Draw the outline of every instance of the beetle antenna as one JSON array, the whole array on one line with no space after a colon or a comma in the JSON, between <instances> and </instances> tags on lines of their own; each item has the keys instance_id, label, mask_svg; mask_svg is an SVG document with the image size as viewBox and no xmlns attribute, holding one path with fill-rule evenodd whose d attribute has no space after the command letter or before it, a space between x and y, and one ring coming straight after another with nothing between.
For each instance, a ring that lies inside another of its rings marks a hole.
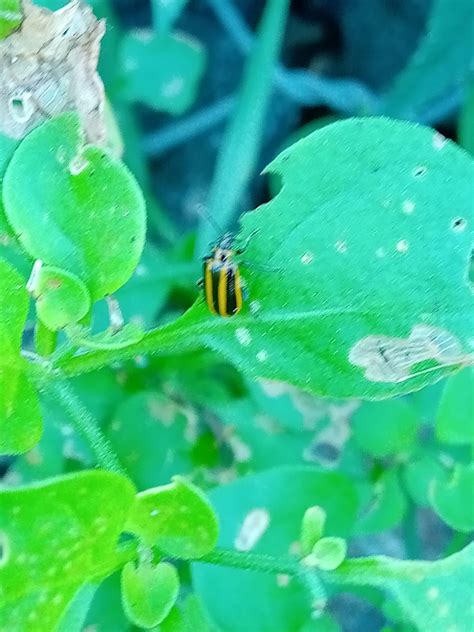
<instances>
[{"instance_id":1,"label":"beetle antenna","mask_svg":"<svg viewBox=\"0 0 474 632\"><path fill-rule=\"evenodd\" d=\"M212 225L219 235L223 235L224 231L221 225L217 221L209 212L207 208L203 205L199 205L197 209L198 214L202 217L206 218L209 222Z\"/></svg>"}]
</instances>

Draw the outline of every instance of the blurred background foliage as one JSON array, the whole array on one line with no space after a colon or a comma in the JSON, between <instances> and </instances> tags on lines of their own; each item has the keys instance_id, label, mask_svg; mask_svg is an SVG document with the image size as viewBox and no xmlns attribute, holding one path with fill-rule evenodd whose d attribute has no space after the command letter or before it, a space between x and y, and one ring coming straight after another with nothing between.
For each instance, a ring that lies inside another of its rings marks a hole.
<instances>
[{"instance_id":1,"label":"blurred background foliage","mask_svg":"<svg viewBox=\"0 0 474 632\"><path fill-rule=\"evenodd\" d=\"M72 380L77 393L105 430L138 490L168 482L173 473L185 474L209 492L222 518L223 544L232 542L232 531L251 507L263 503L279 519L262 549L272 551L293 540L303 509L311 504L315 484L327 503L329 535L350 536L351 555L388 554L396 557L436 559L456 551L468 542L474 528L472 451L474 378L471 368L413 395L381 402L335 401L319 399L283 384L248 380L213 352L203 352L157 359L143 357ZM252 0L114 0L93 0L95 14L108 20L99 66L111 108L115 149L124 147L124 159L143 187L148 205L148 244L133 278L116 294L126 319L149 327L169 320L189 306L197 295L194 241L201 208L206 206L217 157L235 105L244 67L265 2ZM256 167L233 218L269 199L280 183L257 174L287 144L326 124L350 115L383 114L431 125L474 152L474 12L468 0L296 0L292 1L280 61L273 74L273 89L262 128ZM413 629L398 608L375 589L359 589L332 597L327 614L312 622L299 588L255 574L243 577L240 571L202 566L195 572L193 587L202 602L191 596L183 607L193 612L198 630L215 630L205 611L226 630L250 630L235 594L245 594L250 621L264 621L259 630L388 631L408 632ZM14 485L94 466L91 453L64 417L64 412L49 402L44 405L45 431L39 445L27 454L4 463L4 485ZM114 576L97 591L87 622L89 631L113 632L132 629L119 607L119 581ZM1 252L25 272L29 266L3 244ZM106 310L99 305L94 322L98 331L108 326ZM317 480L303 473L308 465L316 467ZM62 3L51 0L40 3L55 10ZM192 586L189 571L183 567L182 580Z\"/></svg>"}]
</instances>

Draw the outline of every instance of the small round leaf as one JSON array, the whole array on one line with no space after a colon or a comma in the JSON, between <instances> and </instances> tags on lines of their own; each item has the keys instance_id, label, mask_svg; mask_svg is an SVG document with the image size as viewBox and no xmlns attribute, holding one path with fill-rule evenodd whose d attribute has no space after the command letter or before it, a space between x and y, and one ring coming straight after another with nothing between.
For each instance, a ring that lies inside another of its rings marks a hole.
<instances>
[{"instance_id":1,"label":"small round leaf","mask_svg":"<svg viewBox=\"0 0 474 632\"><path fill-rule=\"evenodd\" d=\"M176 601L179 591L179 578L176 568L171 564L163 562L155 566L143 563L136 567L134 562L129 562L123 567L121 577L122 601L125 612L132 623L140 627L148 629L158 625L166 618Z\"/></svg>"},{"instance_id":2,"label":"small round leaf","mask_svg":"<svg viewBox=\"0 0 474 632\"><path fill-rule=\"evenodd\" d=\"M166 555L183 559L199 558L212 550L216 545L218 534L218 524L216 516L207 498L200 489L179 477L175 477L171 484L150 489L138 494L128 520L127 529L140 536L147 546L155 545Z\"/></svg>"},{"instance_id":3,"label":"small round leaf","mask_svg":"<svg viewBox=\"0 0 474 632\"><path fill-rule=\"evenodd\" d=\"M300 549L303 556L308 555L312 550L316 542L322 537L324 530L326 519L326 512L321 506L314 506L307 509L304 514L301 527L300 542Z\"/></svg>"},{"instance_id":4,"label":"small round leaf","mask_svg":"<svg viewBox=\"0 0 474 632\"><path fill-rule=\"evenodd\" d=\"M3 201L7 218L23 247L33 258L42 260L45 265L55 266L73 273L86 284L94 301L114 292L128 280L140 259L145 237L145 211L143 197L137 183L124 165L97 147L84 146L78 118L72 114L63 114L34 129L20 144L7 167L3 184Z\"/></svg>"},{"instance_id":5,"label":"small round leaf","mask_svg":"<svg viewBox=\"0 0 474 632\"><path fill-rule=\"evenodd\" d=\"M90 308L90 296L86 285L74 274L53 266L42 266L38 273L37 279L34 288L29 289L36 300L36 309L38 317L48 328L54 331L65 327L82 319L88 312Z\"/></svg>"},{"instance_id":6,"label":"small round leaf","mask_svg":"<svg viewBox=\"0 0 474 632\"><path fill-rule=\"evenodd\" d=\"M330 571L335 569L343 563L347 553L347 544L344 539L336 537L325 537L316 542L310 555L302 560L303 565L314 566L325 571Z\"/></svg>"},{"instance_id":7,"label":"small round leaf","mask_svg":"<svg viewBox=\"0 0 474 632\"><path fill-rule=\"evenodd\" d=\"M447 482L435 480L430 490L430 498L434 509L444 522L456 530L463 532L469 532L474 530L474 465L465 466L459 464L455 466L451 479Z\"/></svg>"}]
</instances>

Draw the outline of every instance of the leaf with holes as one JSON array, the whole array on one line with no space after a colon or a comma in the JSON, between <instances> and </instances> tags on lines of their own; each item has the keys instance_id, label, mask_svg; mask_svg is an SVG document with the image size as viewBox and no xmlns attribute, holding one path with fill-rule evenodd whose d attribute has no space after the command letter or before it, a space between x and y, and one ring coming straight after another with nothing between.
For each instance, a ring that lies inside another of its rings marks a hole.
<instances>
[{"instance_id":1,"label":"leaf with holes","mask_svg":"<svg viewBox=\"0 0 474 632\"><path fill-rule=\"evenodd\" d=\"M134 505L130 513L126 529L141 537L147 546L155 545L166 555L183 559L198 558L212 550L216 544L218 533L218 522L211 505L202 491L179 477L174 477L173 482L168 485L147 490L138 494Z\"/></svg>"},{"instance_id":2,"label":"leaf with holes","mask_svg":"<svg viewBox=\"0 0 474 632\"><path fill-rule=\"evenodd\" d=\"M115 474L98 471L85 471L26 487L1 491L0 496L0 529L3 557L0 567L0 605L3 629L18 630L28 625L30 629L53 630L66 610L69 603L83 584L95 580L100 581L124 562L116 547L118 537L123 528L125 519L134 497L134 489L126 479Z\"/></svg>"},{"instance_id":3,"label":"leaf with holes","mask_svg":"<svg viewBox=\"0 0 474 632\"><path fill-rule=\"evenodd\" d=\"M0 40L6 37L21 24L22 17L21 6L19 0L0 0Z\"/></svg>"},{"instance_id":4,"label":"leaf with holes","mask_svg":"<svg viewBox=\"0 0 474 632\"><path fill-rule=\"evenodd\" d=\"M93 300L97 300L115 291L127 281L138 263L143 247L145 235L145 213L143 197L135 180L122 163L95 146L84 146L77 115L63 114L45 123L30 133L18 147L7 167L3 184L3 202L8 220L23 247L32 257L75 274L87 287Z\"/></svg>"},{"instance_id":5,"label":"leaf with holes","mask_svg":"<svg viewBox=\"0 0 474 632\"><path fill-rule=\"evenodd\" d=\"M163 562L155 566L148 563L143 563L135 566L134 562L129 562L123 567L121 576L122 602L126 613L130 621L140 627L148 629L158 625L166 618L177 599L179 591L179 578L176 568L171 564Z\"/></svg>"},{"instance_id":6,"label":"leaf with holes","mask_svg":"<svg viewBox=\"0 0 474 632\"><path fill-rule=\"evenodd\" d=\"M29 450L38 442L42 429L41 417L37 393L27 373L27 363L20 355L22 335L28 311L29 300L24 281L17 271L5 261L0 258L0 435L0 454L16 454Z\"/></svg>"},{"instance_id":7,"label":"leaf with holes","mask_svg":"<svg viewBox=\"0 0 474 632\"><path fill-rule=\"evenodd\" d=\"M121 55L124 77L124 93L130 101L139 101L154 109L178 116L186 111L194 101L205 64L205 54L199 42L181 34L165 35L154 35L152 31L140 30L126 35L122 41Z\"/></svg>"},{"instance_id":8,"label":"leaf with holes","mask_svg":"<svg viewBox=\"0 0 474 632\"><path fill-rule=\"evenodd\" d=\"M417 561L404 561L383 557L364 558L349 560L327 576L328 580L336 582L346 582L351 585L372 586L384 589L394 597L408 619L421 632L436 632L442 631L462 632L472 629L472 613L474 609L474 594L472 590L472 570L474 562L474 544L471 544L461 551L445 559L433 562Z\"/></svg>"},{"instance_id":9,"label":"leaf with holes","mask_svg":"<svg viewBox=\"0 0 474 632\"><path fill-rule=\"evenodd\" d=\"M342 474L323 472L314 467L281 467L245 477L209 491L209 496L219 516L221 528L219 539L219 546L245 551L283 556L299 553L299 539L302 519L308 507L317 504L326 512L325 535L344 537L350 533L354 524L357 507L357 493L351 480ZM258 573L250 573L244 570L193 563L193 586L203 601L216 624L228 632L240 632L244 630L258 630L264 632L279 630L298 630L311 616L310 603L300 583L294 578Z\"/></svg>"},{"instance_id":10,"label":"leaf with holes","mask_svg":"<svg viewBox=\"0 0 474 632\"><path fill-rule=\"evenodd\" d=\"M313 133L281 153L266 170L282 175L283 187L275 199L242 217L243 233L240 243L257 230L249 243L242 268L249 295L247 306L234 318L211 317L202 299L173 327L188 345L199 343L219 351L250 376L281 380L325 396L376 398L416 390L443 377L457 366L473 361L470 315L474 307L474 297L466 277L471 248L474 201L472 190L474 161L461 149L429 128L381 118L360 118L338 122Z\"/></svg>"}]
</instances>

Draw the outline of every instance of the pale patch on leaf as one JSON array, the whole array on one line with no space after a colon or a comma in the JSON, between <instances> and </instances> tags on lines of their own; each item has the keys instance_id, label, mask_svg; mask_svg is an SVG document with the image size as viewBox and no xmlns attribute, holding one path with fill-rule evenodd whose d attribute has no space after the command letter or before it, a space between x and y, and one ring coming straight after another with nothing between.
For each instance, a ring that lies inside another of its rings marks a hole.
<instances>
[{"instance_id":1,"label":"pale patch on leaf","mask_svg":"<svg viewBox=\"0 0 474 632\"><path fill-rule=\"evenodd\" d=\"M106 129L104 121L104 90L102 82L96 71L101 39L105 31L105 21L97 20L88 5L74 1L55 12L33 5L27 0L23 4L24 18L21 28L0 42L0 132L12 138L22 138L35 127L44 121L62 112L77 111L88 141L95 144L104 145L106 141Z\"/></svg>"},{"instance_id":2,"label":"pale patch on leaf","mask_svg":"<svg viewBox=\"0 0 474 632\"><path fill-rule=\"evenodd\" d=\"M419 363L432 360L443 366L462 364L468 365L474 363L474 355L465 353L462 348L460 341L452 334L444 329L420 324L414 326L407 339L375 335L368 336L358 341L351 349L349 355L349 361L354 365L366 369L364 375L368 380L376 382L402 382L420 373L412 374L412 368ZM425 370L434 370L432 367Z\"/></svg>"}]
</instances>

